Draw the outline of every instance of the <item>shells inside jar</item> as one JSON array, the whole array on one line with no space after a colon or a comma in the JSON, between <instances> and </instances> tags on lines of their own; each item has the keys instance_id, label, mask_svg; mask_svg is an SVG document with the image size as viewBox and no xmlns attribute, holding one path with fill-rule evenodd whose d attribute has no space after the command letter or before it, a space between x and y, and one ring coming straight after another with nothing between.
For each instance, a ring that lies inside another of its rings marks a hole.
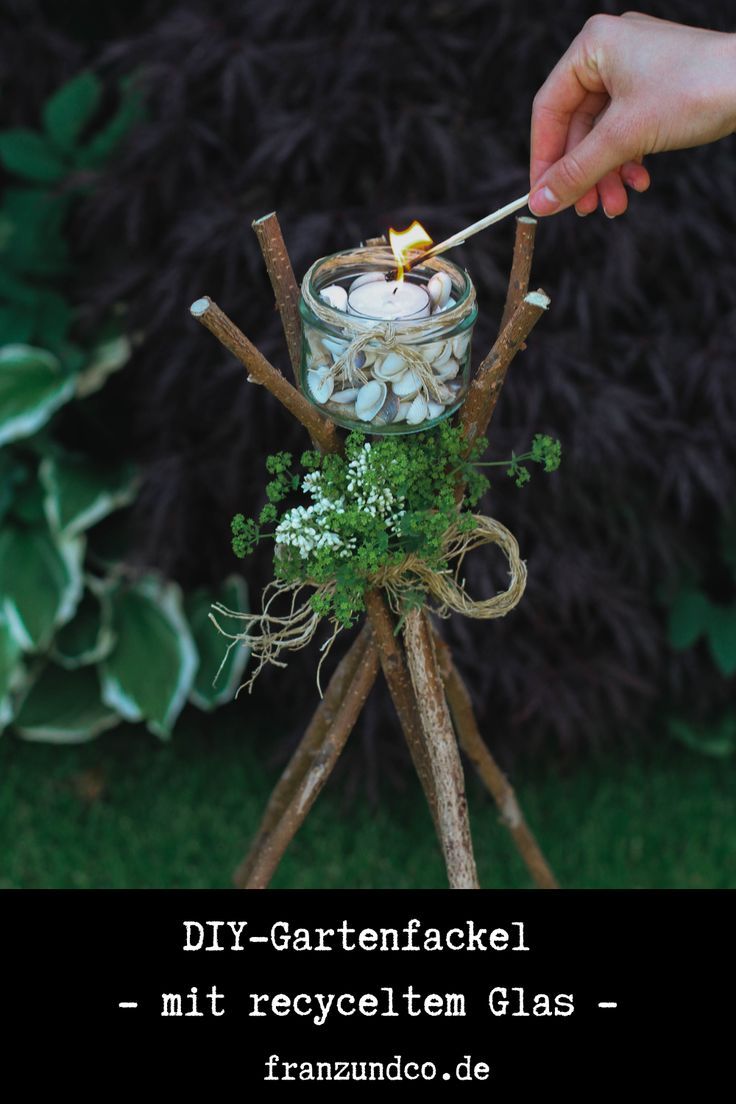
<instances>
[{"instance_id":1,"label":"shells inside jar","mask_svg":"<svg viewBox=\"0 0 736 1104\"><path fill-rule=\"evenodd\" d=\"M472 331L477 314L474 289L467 272L440 256L407 272L402 283L388 278L396 264L389 247L371 246L339 253L316 261L303 279L300 303L303 331L300 385L309 399L339 425L373 434L419 432L450 416L462 404L469 386Z\"/></svg>"}]
</instances>

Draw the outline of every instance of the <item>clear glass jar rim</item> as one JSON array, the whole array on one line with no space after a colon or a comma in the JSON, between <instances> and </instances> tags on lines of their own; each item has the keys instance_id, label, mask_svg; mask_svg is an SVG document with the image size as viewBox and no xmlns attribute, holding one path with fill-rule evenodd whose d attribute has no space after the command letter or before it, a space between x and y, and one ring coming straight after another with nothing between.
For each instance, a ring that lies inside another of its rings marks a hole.
<instances>
[{"instance_id":1,"label":"clear glass jar rim","mask_svg":"<svg viewBox=\"0 0 736 1104\"><path fill-rule=\"evenodd\" d=\"M373 267L369 260L364 261L365 271L380 271L382 263L387 268L395 265L395 259L389 245L356 247L327 255L314 261L304 276L301 287L300 311L308 311L322 323L340 328L357 324L357 328L373 327L378 323L390 322L400 331L421 327L428 331L436 329L449 329L472 322L477 315L477 308L474 285L466 269L443 257L431 258L427 264L418 266L418 270L431 268L433 272L447 271L455 285L456 281L461 283L462 288L459 299L450 310L419 318L415 316L407 319L386 320L379 317L349 313L331 306L319 298L320 289L316 285L316 280L323 268L333 266L335 279L339 274L340 262L352 260L357 264L361 264L361 255L372 255ZM306 315L308 322L313 320Z\"/></svg>"}]
</instances>

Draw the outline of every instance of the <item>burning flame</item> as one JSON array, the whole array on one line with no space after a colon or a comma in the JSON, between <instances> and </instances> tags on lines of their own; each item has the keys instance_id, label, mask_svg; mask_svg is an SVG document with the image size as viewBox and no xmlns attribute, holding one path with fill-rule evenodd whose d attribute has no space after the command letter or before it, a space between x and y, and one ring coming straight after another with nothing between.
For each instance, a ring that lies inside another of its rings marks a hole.
<instances>
[{"instance_id":1,"label":"burning flame","mask_svg":"<svg viewBox=\"0 0 736 1104\"><path fill-rule=\"evenodd\" d=\"M391 248L397 263L397 280L402 281L404 277L404 270L409 268L409 256L412 250L429 248L433 243L427 232L418 221L414 220L410 226L404 231L397 231L392 228L388 231Z\"/></svg>"}]
</instances>

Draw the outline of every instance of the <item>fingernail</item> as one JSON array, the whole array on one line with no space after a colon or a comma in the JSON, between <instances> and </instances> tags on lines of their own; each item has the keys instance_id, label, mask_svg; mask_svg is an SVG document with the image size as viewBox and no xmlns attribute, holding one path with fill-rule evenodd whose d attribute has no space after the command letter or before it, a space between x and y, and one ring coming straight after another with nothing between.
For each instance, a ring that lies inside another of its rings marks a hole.
<instances>
[{"instance_id":1,"label":"fingernail","mask_svg":"<svg viewBox=\"0 0 736 1104\"><path fill-rule=\"evenodd\" d=\"M532 194L529 201L529 206L533 213L539 215L546 215L551 214L558 210L560 205L560 201L548 187L544 186Z\"/></svg>"},{"instance_id":2,"label":"fingernail","mask_svg":"<svg viewBox=\"0 0 736 1104\"><path fill-rule=\"evenodd\" d=\"M613 220L617 216L608 213L604 206L603 209L605 216L609 219Z\"/></svg>"},{"instance_id":3,"label":"fingernail","mask_svg":"<svg viewBox=\"0 0 736 1104\"><path fill-rule=\"evenodd\" d=\"M588 213L589 212L582 212L580 211L576 208L574 208L576 214L581 218L587 217Z\"/></svg>"}]
</instances>

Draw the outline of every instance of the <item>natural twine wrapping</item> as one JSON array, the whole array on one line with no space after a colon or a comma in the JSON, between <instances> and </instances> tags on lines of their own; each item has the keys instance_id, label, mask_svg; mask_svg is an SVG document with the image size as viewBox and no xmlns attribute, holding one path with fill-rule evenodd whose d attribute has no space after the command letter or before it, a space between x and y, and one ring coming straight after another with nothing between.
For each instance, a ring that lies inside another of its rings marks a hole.
<instances>
[{"instance_id":1,"label":"natural twine wrapping","mask_svg":"<svg viewBox=\"0 0 736 1104\"><path fill-rule=\"evenodd\" d=\"M383 569L368 578L369 585L383 588L393 611L400 615L405 597L411 592L424 591L433 601L433 611L443 618L454 612L475 619L491 619L504 616L518 604L525 590L527 575L525 562L521 560L517 541L511 532L497 520L481 515L473 515L475 526L471 531L461 531L459 522L450 526L444 539L442 553L449 566L442 570L431 569L421 557L409 553L399 564ZM250 690L265 663L286 667L280 656L283 651L299 651L311 642L322 618L311 605L310 597L299 600L306 587L322 595L333 594L335 583L318 584L308 580L286 583L274 580L263 590L261 614L233 611L219 603L213 604L209 617L223 636L230 640L221 670L231 649L239 644L250 648L257 663L255 671L244 685ZM488 599L476 601L469 596L459 575L466 553L486 544L495 544L502 550L508 562L510 579L507 589ZM339 623L333 622L333 633L321 647L323 653L317 671L317 684L321 694L319 679L321 666L341 629ZM246 623L246 629L237 633L227 632L219 623L216 614ZM271 612L273 603L285 595L291 597L288 613L280 615Z\"/></svg>"}]
</instances>

